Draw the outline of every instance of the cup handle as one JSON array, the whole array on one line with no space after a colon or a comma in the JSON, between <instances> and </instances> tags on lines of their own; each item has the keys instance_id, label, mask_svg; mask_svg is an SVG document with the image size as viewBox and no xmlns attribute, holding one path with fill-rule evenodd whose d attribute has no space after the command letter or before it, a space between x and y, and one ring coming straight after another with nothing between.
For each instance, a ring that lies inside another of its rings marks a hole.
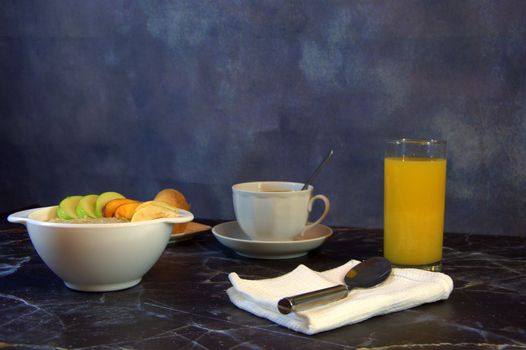
<instances>
[{"instance_id":1,"label":"cup handle","mask_svg":"<svg viewBox=\"0 0 526 350\"><path fill-rule=\"evenodd\" d=\"M309 200L308 210L310 214L314 201L318 199L323 201L325 205L325 206L324 210L319 219L314 222L314 223L310 224L305 227L305 230L309 229L317 225L323 221L327 215L330 209L330 201L325 195L319 194L314 196Z\"/></svg>"}]
</instances>

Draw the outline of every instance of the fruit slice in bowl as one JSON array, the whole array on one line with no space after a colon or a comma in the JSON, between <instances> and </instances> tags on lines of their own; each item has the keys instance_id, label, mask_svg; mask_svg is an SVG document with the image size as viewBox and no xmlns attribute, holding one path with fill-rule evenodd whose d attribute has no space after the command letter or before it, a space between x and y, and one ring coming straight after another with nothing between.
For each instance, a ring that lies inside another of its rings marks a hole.
<instances>
[{"instance_id":1,"label":"fruit slice in bowl","mask_svg":"<svg viewBox=\"0 0 526 350\"><path fill-rule=\"evenodd\" d=\"M131 222L137 222L162 218L170 218L178 216L178 208L173 207L168 204L164 202L152 200L141 204L136 208L134 213L131 219Z\"/></svg>"},{"instance_id":2,"label":"fruit slice in bowl","mask_svg":"<svg viewBox=\"0 0 526 350\"><path fill-rule=\"evenodd\" d=\"M132 202L126 203L119 206L116 210L114 214L115 217L119 219L124 220L130 221L135 212L136 208L141 204L139 201L134 201Z\"/></svg>"},{"instance_id":3,"label":"fruit slice in bowl","mask_svg":"<svg viewBox=\"0 0 526 350\"><path fill-rule=\"evenodd\" d=\"M114 216L116 211L121 205L138 202L139 201L131 199L125 198L118 198L110 201L104 206L102 211L103 213L103 217L108 217L106 218L112 217Z\"/></svg>"},{"instance_id":4,"label":"fruit slice in bowl","mask_svg":"<svg viewBox=\"0 0 526 350\"><path fill-rule=\"evenodd\" d=\"M125 198L123 195L117 192L110 191L108 192L104 192L99 195L96 201L95 206L95 211L96 217L102 217L103 215L102 211L104 206L110 201L114 199L121 198Z\"/></svg>"},{"instance_id":5,"label":"fruit slice in bowl","mask_svg":"<svg viewBox=\"0 0 526 350\"><path fill-rule=\"evenodd\" d=\"M57 216L62 219L67 220L74 219L78 217L76 210L77 206L79 202L83 197L79 195L75 195L73 196L69 196L63 199L59 204L57 210Z\"/></svg>"},{"instance_id":6,"label":"fruit slice in bowl","mask_svg":"<svg viewBox=\"0 0 526 350\"><path fill-rule=\"evenodd\" d=\"M78 203L76 207L76 210L77 218L96 218L95 206L98 198L98 195L94 194L90 194L82 197Z\"/></svg>"}]
</instances>

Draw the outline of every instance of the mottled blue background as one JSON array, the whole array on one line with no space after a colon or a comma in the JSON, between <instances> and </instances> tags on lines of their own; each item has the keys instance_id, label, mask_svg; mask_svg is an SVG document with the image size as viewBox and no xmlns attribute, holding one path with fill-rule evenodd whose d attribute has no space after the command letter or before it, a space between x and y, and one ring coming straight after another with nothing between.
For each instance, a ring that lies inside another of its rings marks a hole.
<instances>
[{"instance_id":1,"label":"mottled blue background","mask_svg":"<svg viewBox=\"0 0 526 350\"><path fill-rule=\"evenodd\" d=\"M436 137L449 142L446 231L526 235L526 2L520 1L45 1L0 1L0 153L0 212L32 205L52 205L67 195L115 190L133 198L148 199L163 187L175 187L187 194L196 217L233 219L231 184L251 180L304 180L331 147L336 155L315 186L317 192L329 195L333 205L328 224L382 228L384 141L394 137Z\"/></svg>"}]
</instances>

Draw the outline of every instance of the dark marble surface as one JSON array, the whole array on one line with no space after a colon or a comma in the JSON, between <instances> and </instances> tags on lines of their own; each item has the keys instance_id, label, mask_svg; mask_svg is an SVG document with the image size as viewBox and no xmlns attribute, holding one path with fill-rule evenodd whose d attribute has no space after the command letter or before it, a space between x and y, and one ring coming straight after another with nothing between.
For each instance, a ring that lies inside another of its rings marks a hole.
<instances>
[{"instance_id":1,"label":"dark marble surface","mask_svg":"<svg viewBox=\"0 0 526 350\"><path fill-rule=\"evenodd\" d=\"M302 263L314 269L322 270L337 266L352 258L361 259L381 253L381 231L337 228L334 235L320 248L301 258L274 261L243 258L219 244L209 231L189 240L169 245L160 259L146 275L140 285L124 291L105 293L83 293L70 290L49 270L35 253L24 227L18 225L0 224L0 348L32 349L85 348L121 349L126 348L221 349L353 349L526 349L526 243L524 238L447 234L445 240L445 272L454 279L455 289L447 301L424 305L416 308L367 320L361 323L312 336L296 333L236 308L229 300L225 291L230 285L227 278L229 272L235 271L242 277L255 279L280 275Z\"/></svg>"}]
</instances>

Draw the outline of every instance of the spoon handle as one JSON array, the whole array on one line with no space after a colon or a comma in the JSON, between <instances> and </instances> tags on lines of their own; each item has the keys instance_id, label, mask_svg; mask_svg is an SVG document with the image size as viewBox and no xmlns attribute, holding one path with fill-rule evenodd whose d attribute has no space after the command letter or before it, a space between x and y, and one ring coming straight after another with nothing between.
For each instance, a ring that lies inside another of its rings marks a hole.
<instances>
[{"instance_id":1,"label":"spoon handle","mask_svg":"<svg viewBox=\"0 0 526 350\"><path fill-rule=\"evenodd\" d=\"M345 298L349 294L349 289L344 285L339 285L331 287L284 298L278 301L278 310L283 314L287 314L293 311L298 311L316 306L318 305L325 304Z\"/></svg>"},{"instance_id":2,"label":"spoon handle","mask_svg":"<svg viewBox=\"0 0 526 350\"><path fill-rule=\"evenodd\" d=\"M304 186L300 189L303 190L307 189L309 185L314 179L318 174L324 166L330 159L333 155L334 153L335 152L331 149L328 153L324 159L316 169L312 175L310 177L304 184Z\"/></svg>"}]
</instances>

